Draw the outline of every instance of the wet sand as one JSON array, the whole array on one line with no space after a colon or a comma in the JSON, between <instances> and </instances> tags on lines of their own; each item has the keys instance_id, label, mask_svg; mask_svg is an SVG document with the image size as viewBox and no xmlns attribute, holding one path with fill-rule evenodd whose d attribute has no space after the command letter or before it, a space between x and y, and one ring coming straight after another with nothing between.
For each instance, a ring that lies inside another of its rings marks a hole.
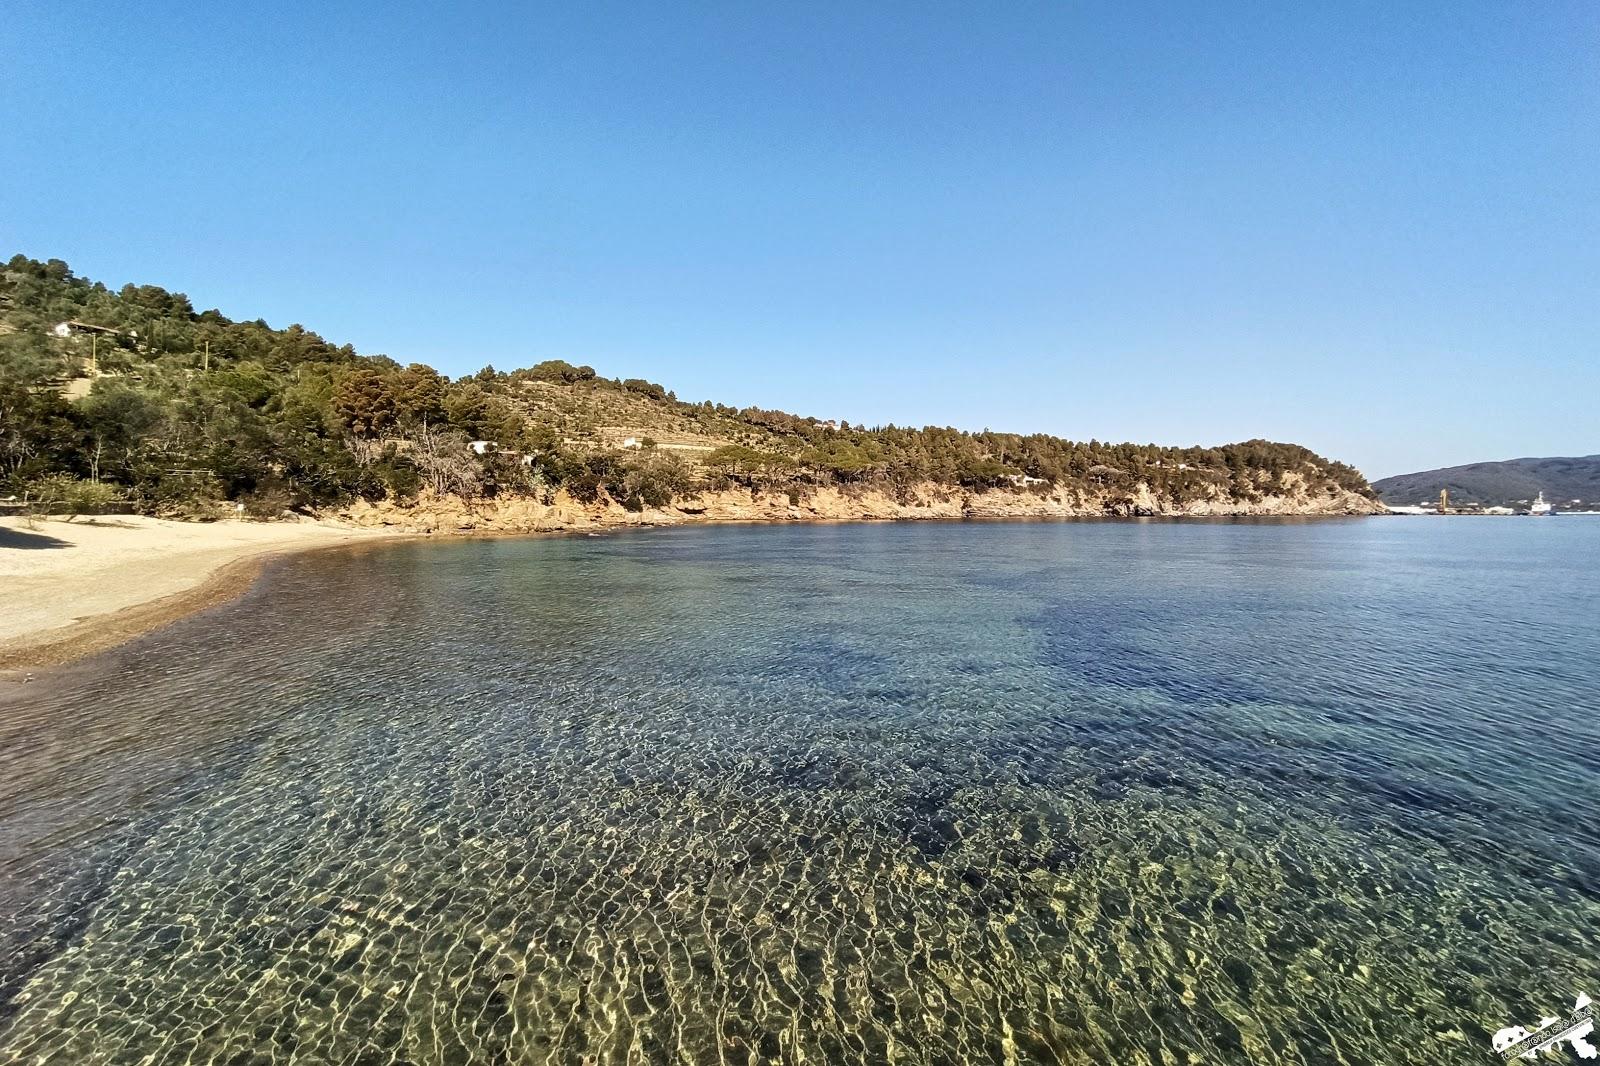
<instances>
[{"instance_id":1,"label":"wet sand","mask_svg":"<svg viewBox=\"0 0 1600 1066\"><path fill-rule=\"evenodd\" d=\"M268 560L285 553L394 537L393 533L312 521L265 523L238 521L187 523L132 515L61 520L0 519L0 671L8 672L58 664L104 650L198 610L229 601L245 592Z\"/></svg>"}]
</instances>

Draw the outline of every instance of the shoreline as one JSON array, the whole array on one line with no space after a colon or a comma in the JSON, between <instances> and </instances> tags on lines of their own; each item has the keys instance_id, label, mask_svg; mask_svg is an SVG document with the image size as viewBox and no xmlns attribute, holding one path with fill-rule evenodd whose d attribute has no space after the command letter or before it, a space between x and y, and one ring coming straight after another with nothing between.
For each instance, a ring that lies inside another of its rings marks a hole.
<instances>
[{"instance_id":1,"label":"shoreline","mask_svg":"<svg viewBox=\"0 0 1600 1066\"><path fill-rule=\"evenodd\" d=\"M0 682L30 681L31 672L63 666L103 653L190 616L234 601L249 591L269 565L295 555L354 546L438 538L490 538L596 534L697 525L762 525L903 522L1130 520L1142 517L1199 520L1364 517L1336 511L1289 514L1204 514L1137 516L1078 514L868 513L840 516L795 511L782 515L693 511L629 513L613 505L579 509L592 512L575 521L570 509L555 523L441 522L373 522L371 513L351 521L354 516L287 523L228 520L212 523L116 518L109 522L40 520L30 530L22 519L0 519L0 533L59 540L52 535L130 527L257 533L255 539L192 550L160 540L145 546L137 557L89 567L35 566L33 604L25 594L18 612L24 616L43 599L71 603L91 588L113 588L115 605L89 609L63 623L44 614L34 622L0 632ZM163 590L172 581L150 583L140 569L185 570L202 567L199 579ZM53 548L18 547L0 539L0 561L9 553L51 552ZM0 566L0 590L13 574ZM92 544L69 545L92 551Z\"/></svg>"},{"instance_id":2,"label":"shoreline","mask_svg":"<svg viewBox=\"0 0 1600 1066\"><path fill-rule=\"evenodd\" d=\"M425 494L406 504L357 502L340 514L340 518L359 527L434 534L578 532L622 528L718 523L783 523L829 521L956 521L978 519L1173 518L1321 517L1385 514L1382 505L1350 492L1310 495L1298 490L1248 501L1212 498L1178 503L1140 486L1134 494L1122 497L1086 496L1065 490L1050 492L999 489L979 491L925 483L900 491L832 486L818 487L803 495L741 487L707 490L666 505L631 512L606 497L587 503L573 499L563 488L539 501L525 496L468 501L457 497Z\"/></svg>"},{"instance_id":3,"label":"shoreline","mask_svg":"<svg viewBox=\"0 0 1600 1066\"><path fill-rule=\"evenodd\" d=\"M0 623L0 681L27 680L30 672L71 663L109 650L196 613L230 602L248 592L266 566L291 555L331 548L408 539L400 532L362 529L329 521L274 523L228 520L211 523L189 523L130 516L102 516L102 520L0 519L0 595L11 610Z\"/></svg>"},{"instance_id":4,"label":"shoreline","mask_svg":"<svg viewBox=\"0 0 1600 1066\"><path fill-rule=\"evenodd\" d=\"M86 616L66 626L33 631L18 638L0 650L0 680L33 670L65 665L109 650L198 612L233 601L247 592L270 562L296 552L273 552L237 559L219 566L196 586L118 610Z\"/></svg>"}]
</instances>

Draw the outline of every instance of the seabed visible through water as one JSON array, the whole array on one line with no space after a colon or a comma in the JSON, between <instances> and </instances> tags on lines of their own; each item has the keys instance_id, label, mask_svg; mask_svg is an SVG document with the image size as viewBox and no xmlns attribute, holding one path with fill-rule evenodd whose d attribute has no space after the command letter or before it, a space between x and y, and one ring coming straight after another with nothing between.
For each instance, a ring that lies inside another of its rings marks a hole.
<instances>
[{"instance_id":1,"label":"seabed visible through water","mask_svg":"<svg viewBox=\"0 0 1600 1066\"><path fill-rule=\"evenodd\" d=\"M0 699L0 740L17 770L0 789L0 1063L1037 1062L1352 1064L1490 1062L1489 1034L1569 1008L1574 991L1600 991L1600 855L1584 826L1599 785L1592 759L1549 760L1551 738L1592 732L1599 590L1580 532L1356 521L1320 523L1096 523L699 529L597 539L412 544L284 564L244 599Z\"/></svg>"}]
</instances>

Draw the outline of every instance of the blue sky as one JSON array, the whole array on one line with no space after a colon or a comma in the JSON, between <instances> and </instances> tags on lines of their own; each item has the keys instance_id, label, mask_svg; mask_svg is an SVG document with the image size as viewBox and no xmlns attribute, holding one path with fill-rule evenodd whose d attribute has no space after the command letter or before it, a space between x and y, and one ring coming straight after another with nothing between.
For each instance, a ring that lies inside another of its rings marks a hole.
<instances>
[{"instance_id":1,"label":"blue sky","mask_svg":"<svg viewBox=\"0 0 1600 1066\"><path fill-rule=\"evenodd\" d=\"M338 342L459 373L559 357L661 382L681 395L872 423L943 424L1186 445L1269 436L1354 462L1372 477L1454 462L1600 450L1600 4L1575 2L1120 3L302 5L12 4L0 26L0 251L64 258L87 277L163 284L233 316L302 323Z\"/></svg>"}]
</instances>

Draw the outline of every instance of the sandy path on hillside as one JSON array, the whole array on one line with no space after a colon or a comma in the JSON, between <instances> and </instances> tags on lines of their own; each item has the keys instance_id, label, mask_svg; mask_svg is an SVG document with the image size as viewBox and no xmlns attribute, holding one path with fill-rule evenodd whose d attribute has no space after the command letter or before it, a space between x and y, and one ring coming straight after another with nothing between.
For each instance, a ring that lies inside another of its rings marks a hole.
<instances>
[{"instance_id":1,"label":"sandy path on hillside","mask_svg":"<svg viewBox=\"0 0 1600 1066\"><path fill-rule=\"evenodd\" d=\"M0 518L0 670L57 664L108 648L191 612L232 599L247 589L268 558L281 553L384 538L393 534L314 521L259 523L240 521L190 523L131 516L108 516L70 521Z\"/></svg>"}]
</instances>

